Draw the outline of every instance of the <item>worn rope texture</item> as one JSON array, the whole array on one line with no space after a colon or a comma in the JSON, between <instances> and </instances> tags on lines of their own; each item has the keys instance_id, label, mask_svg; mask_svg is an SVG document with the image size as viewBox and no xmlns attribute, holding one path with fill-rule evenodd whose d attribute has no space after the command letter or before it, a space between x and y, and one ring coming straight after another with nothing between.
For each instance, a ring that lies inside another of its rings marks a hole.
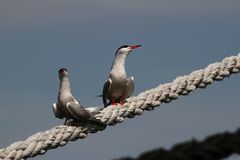
<instances>
[{"instance_id":1,"label":"worn rope texture","mask_svg":"<svg viewBox=\"0 0 240 160\"><path fill-rule=\"evenodd\" d=\"M13 160L26 159L38 155L46 153L48 150L56 148L60 146L66 145L68 141L73 141L87 137L87 133L96 133L97 131L101 131L105 129L107 125L112 125L123 122L125 117L132 118L136 115L140 115L146 110L151 110L155 107L159 107L162 102L168 103L172 100L177 99L179 95L187 95L198 88L204 88L210 84L214 81L218 81L222 80L232 74L240 72L240 55L227 57L221 62L215 63L208 65L205 69L201 69L193 72L189 75L178 77L171 83L167 83L141 93L137 96L128 98L124 106L109 106L101 110L100 109L100 113L95 114L95 119L100 122L91 121L84 123L80 122L77 126L64 125L60 125L53 128L44 132L40 132L35 134L23 141L18 141L3 149L0 149L0 159L9 160Z\"/></svg>"},{"instance_id":2,"label":"worn rope texture","mask_svg":"<svg viewBox=\"0 0 240 160\"><path fill-rule=\"evenodd\" d=\"M240 130L239 128L236 132L232 133L226 132L213 135L206 138L201 142L196 141L195 139L182 143L175 145L169 150L167 150L163 148L156 149L142 154L137 158L125 157L126 158L116 159L114 160L158 160L156 159L163 160L215 160L219 160L227 157L233 154L240 154ZM237 157L233 159L239 159Z\"/></svg>"}]
</instances>

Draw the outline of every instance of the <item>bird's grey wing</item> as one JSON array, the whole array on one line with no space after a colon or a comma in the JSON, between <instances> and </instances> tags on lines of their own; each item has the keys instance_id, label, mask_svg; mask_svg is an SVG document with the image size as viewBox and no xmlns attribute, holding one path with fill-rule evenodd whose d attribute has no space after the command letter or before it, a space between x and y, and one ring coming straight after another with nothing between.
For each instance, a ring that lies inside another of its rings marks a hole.
<instances>
[{"instance_id":1,"label":"bird's grey wing","mask_svg":"<svg viewBox=\"0 0 240 160\"><path fill-rule=\"evenodd\" d=\"M105 108L107 105L107 95L111 86L112 82L112 81L109 77L105 82L105 83L103 87L102 98L104 106Z\"/></svg>"},{"instance_id":2,"label":"bird's grey wing","mask_svg":"<svg viewBox=\"0 0 240 160\"><path fill-rule=\"evenodd\" d=\"M55 117L62 119L64 118L64 116L58 108L58 104L57 103L53 103L53 106L52 104L53 111L55 115Z\"/></svg>"},{"instance_id":3,"label":"bird's grey wing","mask_svg":"<svg viewBox=\"0 0 240 160\"><path fill-rule=\"evenodd\" d=\"M68 102L66 106L67 109L70 117L74 119L77 119L81 121L81 120L85 121L89 119L91 116L89 112L77 102Z\"/></svg>"},{"instance_id":4,"label":"bird's grey wing","mask_svg":"<svg viewBox=\"0 0 240 160\"><path fill-rule=\"evenodd\" d=\"M123 99L129 98L132 94L134 90L134 77L131 77L127 79L126 87L123 95Z\"/></svg>"}]
</instances>

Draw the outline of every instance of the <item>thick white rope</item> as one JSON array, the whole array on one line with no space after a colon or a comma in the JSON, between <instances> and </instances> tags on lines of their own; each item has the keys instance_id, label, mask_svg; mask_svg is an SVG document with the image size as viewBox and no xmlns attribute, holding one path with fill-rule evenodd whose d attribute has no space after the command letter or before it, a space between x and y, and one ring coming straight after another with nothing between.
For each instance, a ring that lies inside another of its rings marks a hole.
<instances>
[{"instance_id":1,"label":"thick white rope","mask_svg":"<svg viewBox=\"0 0 240 160\"><path fill-rule=\"evenodd\" d=\"M227 57L221 62L215 63L208 65L205 69L201 69L193 72L189 75L178 77L172 82L160 85L157 87L146 91L141 93L137 96L127 99L127 103L123 106L109 106L101 110L95 115L96 121L90 121L85 123L79 122L78 126L60 125L55 127L49 130L42 132L37 133L22 141L15 142L3 149L0 149L0 159L9 160L16 160L25 159L46 153L48 150L56 148L60 146L64 146L70 141L74 141L78 139L86 138L88 133L96 133L97 131L101 131L105 129L107 125L114 125L117 123L121 123L126 117L131 118L136 115L140 115L146 110L151 110L155 107L159 107L162 102L168 103L172 100L177 99L179 95L187 95L198 88L204 88L210 84L214 81L218 81L222 80L233 73L240 73L240 53L236 56ZM91 111L94 109L90 108L88 109Z\"/></svg>"}]
</instances>

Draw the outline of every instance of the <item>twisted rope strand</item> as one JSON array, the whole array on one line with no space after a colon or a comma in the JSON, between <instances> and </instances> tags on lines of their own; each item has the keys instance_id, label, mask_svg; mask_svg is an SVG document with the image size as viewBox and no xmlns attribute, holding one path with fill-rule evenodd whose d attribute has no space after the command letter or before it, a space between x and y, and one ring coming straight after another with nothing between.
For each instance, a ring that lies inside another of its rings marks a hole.
<instances>
[{"instance_id":1,"label":"twisted rope strand","mask_svg":"<svg viewBox=\"0 0 240 160\"><path fill-rule=\"evenodd\" d=\"M214 63L209 65L204 69L201 69L193 72L189 75L178 77L172 82L163 84L155 88L153 88L139 94L138 96L130 97L127 101L124 106L109 106L104 108L94 115L97 120L83 123L84 122L79 122L76 126L64 125L60 125L46 131L37 133L22 141L15 142L10 145L6 148L0 149L0 159L9 160L20 160L25 159L46 153L48 150L56 148L60 146L64 146L70 141L76 141L77 139L81 139L86 138L88 133L96 133L97 131L101 131L105 129L107 125L114 125L123 122L126 117L131 118L137 115L141 115L145 110L151 110L156 107L160 106L161 103L168 103L177 98L181 95L187 95L192 92L198 88L205 88L209 85L214 81L219 81L229 76L233 73L240 73L240 53L236 56L227 57L221 62ZM89 107L89 111L96 112L91 109L91 111Z\"/></svg>"}]
</instances>

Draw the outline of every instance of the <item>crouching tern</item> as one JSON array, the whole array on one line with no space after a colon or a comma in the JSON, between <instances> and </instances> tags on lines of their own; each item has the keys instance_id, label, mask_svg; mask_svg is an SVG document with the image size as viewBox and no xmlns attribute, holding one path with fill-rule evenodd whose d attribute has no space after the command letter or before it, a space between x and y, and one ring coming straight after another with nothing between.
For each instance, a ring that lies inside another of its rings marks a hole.
<instances>
[{"instance_id":1,"label":"crouching tern","mask_svg":"<svg viewBox=\"0 0 240 160\"><path fill-rule=\"evenodd\" d=\"M111 70L109 75L103 87L102 96L103 103L105 107L110 104L114 105L119 102L121 106L124 105L124 101L127 97L128 99L132 94L134 90L134 79L133 77L127 78L125 68L125 61L127 57L131 51L141 46L142 45L135 45L131 46L127 45L123 45L117 50L115 54L115 58L112 64ZM109 102L106 101L110 100L109 101Z\"/></svg>"},{"instance_id":2,"label":"crouching tern","mask_svg":"<svg viewBox=\"0 0 240 160\"><path fill-rule=\"evenodd\" d=\"M90 112L80 105L79 101L74 98L71 92L70 82L68 77L68 73L67 69L63 68L62 67L59 71L60 86L59 90L58 99L57 103L54 103L52 107L53 107L53 111L56 117L61 119L66 118L64 125L69 119L73 119L75 121L86 121L92 118L90 117L92 116Z\"/></svg>"}]
</instances>

